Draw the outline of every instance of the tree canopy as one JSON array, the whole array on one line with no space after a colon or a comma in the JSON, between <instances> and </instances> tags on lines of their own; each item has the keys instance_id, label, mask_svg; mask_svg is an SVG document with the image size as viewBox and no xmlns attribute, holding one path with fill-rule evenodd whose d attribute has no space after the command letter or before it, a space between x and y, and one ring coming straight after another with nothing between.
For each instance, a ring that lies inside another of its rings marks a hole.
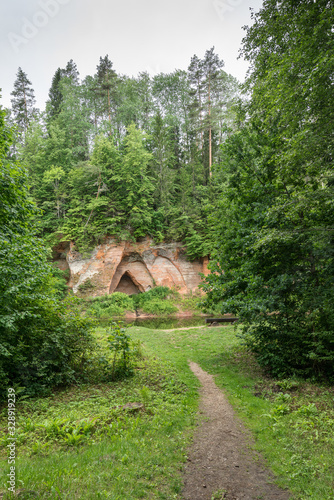
<instances>
[{"instance_id":1,"label":"tree canopy","mask_svg":"<svg viewBox=\"0 0 334 500\"><path fill-rule=\"evenodd\" d=\"M267 0L258 14L254 15L254 25L248 29L244 40L243 53L251 65L246 87L251 93L251 102L239 108L239 127L227 140L222 149L222 160L217 172L224 187L213 220L215 228L216 250L211 268L213 272L207 279L208 303L220 303L222 311L237 314L242 322L248 344L256 354L260 362L276 375L296 373L310 376L333 375L334 341L334 317L331 304L333 300L333 230L333 119L334 99L333 76L334 63L332 22L334 11L330 1L282 1Z\"/></svg>"},{"instance_id":2,"label":"tree canopy","mask_svg":"<svg viewBox=\"0 0 334 500\"><path fill-rule=\"evenodd\" d=\"M56 291L56 283L48 258L48 253L41 239L37 236L38 230L36 223L38 210L29 193L28 173L25 168L8 157L10 147L11 133L5 123L5 113L0 108L0 218L1 222L0 229L0 398L4 397L8 386L16 385L31 394L45 391L48 387L73 382L84 363L86 352L91 343L87 322L73 312L69 313L66 305L59 302Z\"/></svg>"},{"instance_id":3,"label":"tree canopy","mask_svg":"<svg viewBox=\"0 0 334 500\"><path fill-rule=\"evenodd\" d=\"M238 90L238 81L222 70L223 64L212 47L201 59L196 56L192 59L197 61L200 73L198 83L192 61L188 71L177 70L169 74L160 73L152 78L144 71L135 78L117 74L108 55L101 57L95 73L81 81L75 62L70 60L65 67L56 70L51 84L45 114L36 114L34 119L29 121L24 140L15 152L17 158L29 170L30 192L43 214L39 219L40 234L51 244L61 238L75 241L80 248L96 245L107 235L136 239L147 235L158 241L163 239L189 241L191 249L188 255L194 258L202 255L204 247L199 244L197 253L195 241L203 243L209 238L202 219L206 205L213 203L217 186L210 177L213 164L220 159L219 145L225 139L225 130L233 115L231 105Z\"/></svg>"}]
</instances>

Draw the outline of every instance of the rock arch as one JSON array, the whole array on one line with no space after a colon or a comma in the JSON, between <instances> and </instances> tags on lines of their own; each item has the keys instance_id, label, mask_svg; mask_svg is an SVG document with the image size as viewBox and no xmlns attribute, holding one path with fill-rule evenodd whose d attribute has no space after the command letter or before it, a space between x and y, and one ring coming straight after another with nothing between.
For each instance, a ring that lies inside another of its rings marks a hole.
<instances>
[{"instance_id":1,"label":"rock arch","mask_svg":"<svg viewBox=\"0 0 334 500\"><path fill-rule=\"evenodd\" d=\"M185 281L181 273L170 259L164 256L159 255L149 267L150 272L154 279L157 285L162 286L166 286L170 288L174 288L178 289L181 293L185 293L187 289Z\"/></svg>"},{"instance_id":2,"label":"rock arch","mask_svg":"<svg viewBox=\"0 0 334 500\"><path fill-rule=\"evenodd\" d=\"M121 291L128 294L143 292L148 290L154 286L152 277L145 264L140 261L129 262L129 259L124 259L119 265L110 284L109 293L112 293L116 291Z\"/></svg>"},{"instance_id":3,"label":"rock arch","mask_svg":"<svg viewBox=\"0 0 334 500\"><path fill-rule=\"evenodd\" d=\"M132 278L130 273L126 271L121 278L117 286L114 291L115 292L120 292L125 293L129 295L137 294L143 291L141 286L136 284L134 280Z\"/></svg>"}]
</instances>

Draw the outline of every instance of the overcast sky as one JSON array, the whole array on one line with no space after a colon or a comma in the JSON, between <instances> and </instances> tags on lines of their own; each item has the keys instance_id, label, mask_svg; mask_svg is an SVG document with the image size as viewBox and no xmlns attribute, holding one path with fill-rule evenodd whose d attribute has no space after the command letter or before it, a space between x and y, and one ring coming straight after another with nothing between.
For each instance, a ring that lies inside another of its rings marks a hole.
<instances>
[{"instance_id":1,"label":"overcast sky","mask_svg":"<svg viewBox=\"0 0 334 500\"><path fill-rule=\"evenodd\" d=\"M171 72L175 69L187 69L191 57L195 54L202 58L206 50L214 46L216 52L225 62L225 71L243 81L247 68L247 62L237 59L244 33L242 26L251 24L250 7L258 11L262 4L261 0L12 0L0 3L0 44L1 72L0 85L2 97L0 103L4 106L10 106L11 93L18 68L22 68L32 83L38 106L43 110L53 76L58 67L64 67L71 58L76 62L81 78L95 73L99 58L108 54L117 73L135 76L142 71L147 71L152 75L161 72Z\"/></svg>"}]
</instances>

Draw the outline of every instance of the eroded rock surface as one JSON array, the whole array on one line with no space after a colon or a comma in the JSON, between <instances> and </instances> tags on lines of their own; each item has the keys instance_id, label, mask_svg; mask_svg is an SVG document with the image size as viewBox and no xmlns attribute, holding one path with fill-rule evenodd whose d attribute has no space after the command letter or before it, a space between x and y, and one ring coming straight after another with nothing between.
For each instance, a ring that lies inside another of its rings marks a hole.
<instances>
[{"instance_id":1,"label":"eroded rock surface","mask_svg":"<svg viewBox=\"0 0 334 500\"><path fill-rule=\"evenodd\" d=\"M58 265L64 269L64 258L66 254L66 260L70 275L69 285L75 293L88 291L90 295L102 295L119 291L130 294L144 292L155 286L165 286L176 289L182 294L196 291L201 280L199 273L208 274L207 266L208 260L207 258L190 262L186 256L184 247L178 243L168 243L154 244L150 238L146 238L137 243L127 242L118 242L113 238L108 238L104 243L96 247L88 256L84 256L77 252L74 245L70 244L66 251L62 248L62 260Z\"/></svg>"}]
</instances>

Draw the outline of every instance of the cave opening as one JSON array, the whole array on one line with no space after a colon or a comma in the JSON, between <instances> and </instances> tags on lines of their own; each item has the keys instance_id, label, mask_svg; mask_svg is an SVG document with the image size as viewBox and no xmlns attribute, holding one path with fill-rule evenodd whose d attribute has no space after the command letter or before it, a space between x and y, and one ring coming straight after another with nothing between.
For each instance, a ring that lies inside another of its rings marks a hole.
<instances>
[{"instance_id":1,"label":"cave opening","mask_svg":"<svg viewBox=\"0 0 334 500\"><path fill-rule=\"evenodd\" d=\"M130 295L141 293L140 289L139 288L134 282L131 277L126 271L121 278L114 292L121 292Z\"/></svg>"}]
</instances>

